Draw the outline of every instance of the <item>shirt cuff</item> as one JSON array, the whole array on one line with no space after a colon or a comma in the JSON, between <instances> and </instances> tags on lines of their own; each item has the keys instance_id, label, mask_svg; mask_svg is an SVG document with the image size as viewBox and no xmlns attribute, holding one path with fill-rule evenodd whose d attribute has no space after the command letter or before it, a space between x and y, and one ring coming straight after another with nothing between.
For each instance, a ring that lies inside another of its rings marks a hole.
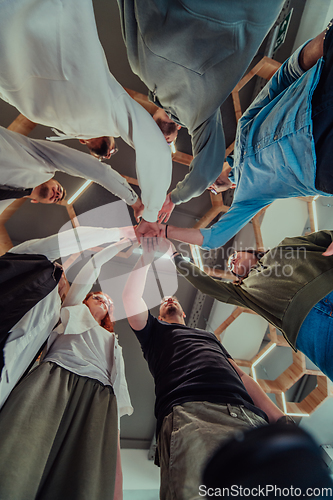
<instances>
[{"instance_id":1,"label":"shirt cuff","mask_svg":"<svg viewBox=\"0 0 333 500\"><path fill-rule=\"evenodd\" d=\"M143 213L142 212L142 217L145 221L150 222L152 223L157 221L158 213L159 212L155 209L150 209L145 207Z\"/></svg>"},{"instance_id":2,"label":"shirt cuff","mask_svg":"<svg viewBox=\"0 0 333 500\"><path fill-rule=\"evenodd\" d=\"M170 194L170 198L171 200L175 205L180 204L184 201L180 199L178 190L176 189L174 189Z\"/></svg>"},{"instance_id":3,"label":"shirt cuff","mask_svg":"<svg viewBox=\"0 0 333 500\"><path fill-rule=\"evenodd\" d=\"M299 58L300 54L303 49L311 40L311 39L307 41L296 50L289 58L287 62L288 66L288 70L291 74L295 76L295 80L296 79L302 76L306 71L302 69L299 62Z\"/></svg>"},{"instance_id":4,"label":"shirt cuff","mask_svg":"<svg viewBox=\"0 0 333 500\"><path fill-rule=\"evenodd\" d=\"M131 195L130 199L128 199L127 204L131 206L138 200L138 196L133 190L133 194L132 192Z\"/></svg>"},{"instance_id":5,"label":"shirt cuff","mask_svg":"<svg viewBox=\"0 0 333 500\"><path fill-rule=\"evenodd\" d=\"M211 228L207 228L203 229L200 229L200 231L203 236L203 241L201 245L201 248L208 250L212 249L211 245L209 245L209 241L211 236Z\"/></svg>"}]
</instances>

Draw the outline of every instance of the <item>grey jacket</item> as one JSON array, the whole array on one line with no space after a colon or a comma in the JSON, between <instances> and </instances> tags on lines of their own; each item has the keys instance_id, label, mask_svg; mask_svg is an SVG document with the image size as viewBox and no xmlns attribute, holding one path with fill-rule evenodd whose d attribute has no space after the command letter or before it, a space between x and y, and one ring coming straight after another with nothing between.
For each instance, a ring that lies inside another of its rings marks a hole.
<instances>
[{"instance_id":1,"label":"grey jacket","mask_svg":"<svg viewBox=\"0 0 333 500\"><path fill-rule=\"evenodd\" d=\"M263 39L275 20L284 2L280 0L254 0L250 2L246 0L157 0L153 1L135 0L118 0L123 35L131 68L149 88L151 97L157 105L163 108L173 120L188 128L192 140L193 160L190 167L190 173L177 186L172 192L171 199L176 204L187 201L193 197L198 196L221 174L225 152L225 144L220 109L221 105L245 72Z\"/></svg>"}]
</instances>

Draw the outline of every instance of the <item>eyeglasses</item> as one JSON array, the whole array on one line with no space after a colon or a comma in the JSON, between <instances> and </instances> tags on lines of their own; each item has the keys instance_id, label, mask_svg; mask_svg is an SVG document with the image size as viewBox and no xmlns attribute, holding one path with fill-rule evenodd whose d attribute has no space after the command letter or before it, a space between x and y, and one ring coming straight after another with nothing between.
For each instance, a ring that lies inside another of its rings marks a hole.
<instances>
[{"instance_id":1,"label":"eyeglasses","mask_svg":"<svg viewBox=\"0 0 333 500\"><path fill-rule=\"evenodd\" d=\"M112 306L113 304L113 303L110 299L106 297L102 294L94 294L90 297L94 300L96 300L105 304L108 308Z\"/></svg>"},{"instance_id":2,"label":"eyeglasses","mask_svg":"<svg viewBox=\"0 0 333 500\"><path fill-rule=\"evenodd\" d=\"M59 184L58 183L57 190L55 197L53 201L53 203L59 203L64 197L64 191L63 187Z\"/></svg>"},{"instance_id":3,"label":"eyeglasses","mask_svg":"<svg viewBox=\"0 0 333 500\"><path fill-rule=\"evenodd\" d=\"M114 155L118 152L118 149L116 145L115 141L113 141L114 146L110 149L107 155L102 155L104 156L97 155L93 153L91 154L94 156L100 161L102 161L109 158Z\"/></svg>"},{"instance_id":4,"label":"eyeglasses","mask_svg":"<svg viewBox=\"0 0 333 500\"><path fill-rule=\"evenodd\" d=\"M237 258L238 252L236 251L229 256L227 263L228 270L231 272L234 272L235 267L235 263L233 261Z\"/></svg>"},{"instance_id":5,"label":"eyeglasses","mask_svg":"<svg viewBox=\"0 0 333 500\"><path fill-rule=\"evenodd\" d=\"M170 302L174 303L179 304L178 300L173 298L174 297L167 297L162 300L160 304L161 306Z\"/></svg>"}]
</instances>

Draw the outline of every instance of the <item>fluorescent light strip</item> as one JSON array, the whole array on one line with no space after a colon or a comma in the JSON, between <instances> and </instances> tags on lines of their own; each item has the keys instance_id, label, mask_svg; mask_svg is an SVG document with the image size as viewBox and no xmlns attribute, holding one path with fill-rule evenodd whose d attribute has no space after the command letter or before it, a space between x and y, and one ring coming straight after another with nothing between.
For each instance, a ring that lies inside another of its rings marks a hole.
<instances>
[{"instance_id":1,"label":"fluorescent light strip","mask_svg":"<svg viewBox=\"0 0 333 500\"><path fill-rule=\"evenodd\" d=\"M315 231L318 231L318 221L316 205L316 201L317 197L314 197L313 202L312 200L312 205L314 220Z\"/></svg>"},{"instance_id":2,"label":"fluorescent light strip","mask_svg":"<svg viewBox=\"0 0 333 500\"><path fill-rule=\"evenodd\" d=\"M72 204L81 193L94 181L91 180L87 180L73 195L67 202L68 204Z\"/></svg>"},{"instance_id":3,"label":"fluorescent light strip","mask_svg":"<svg viewBox=\"0 0 333 500\"><path fill-rule=\"evenodd\" d=\"M301 413L303 414L295 413L287 413L289 412L285 413L290 416L295 416L304 417L308 417L311 415L307 414Z\"/></svg>"},{"instance_id":4,"label":"fluorescent light strip","mask_svg":"<svg viewBox=\"0 0 333 500\"><path fill-rule=\"evenodd\" d=\"M286 403L285 393L281 393L282 400L283 404L283 410L285 414L287 414L287 410Z\"/></svg>"},{"instance_id":5,"label":"fluorescent light strip","mask_svg":"<svg viewBox=\"0 0 333 500\"><path fill-rule=\"evenodd\" d=\"M257 364L268 355L268 353L272 351L276 346L278 344L274 343L253 363L251 367L253 379L257 382L257 379L256 374L254 369Z\"/></svg>"},{"instance_id":6,"label":"fluorescent light strip","mask_svg":"<svg viewBox=\"0 0 333 500\"><path fill-rule=\"evenodd\" d=\"M311 415L304 413L291 413L287 412L287 407L286 402L285 393L281 393L282 400L283 404L283 410L286 415L293 416L304 417L308 417Z\"/></svg>"},{"instance_id":7,"label":"fluorescent light strip","mask_svg":"<svg viewBox=\"0 0 333 500\"><path fill-rule=\"evenodd\" d=\"M204 269L200 251L198 246L196 245L191 245L192 249L192 252L195 263L199 268L199 269L203 271Z\"/></svg>"}]
</instances>

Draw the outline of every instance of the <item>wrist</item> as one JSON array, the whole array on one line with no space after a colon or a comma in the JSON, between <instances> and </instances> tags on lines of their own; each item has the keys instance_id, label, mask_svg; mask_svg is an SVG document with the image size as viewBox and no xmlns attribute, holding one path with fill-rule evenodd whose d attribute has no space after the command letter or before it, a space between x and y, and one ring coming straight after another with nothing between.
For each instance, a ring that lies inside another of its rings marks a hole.
<instances>
[{"instance_id":1,"label":"wrist","mask_svg":"<svg viewBox=\"0 0 333 500\"><path fill-rule=\"evenodd\" d=\"M136 200L132 205L130 205L133 209L140 208L142 206L142 202L140 198L138 196Z\"/></svg>"}]
</instances>

